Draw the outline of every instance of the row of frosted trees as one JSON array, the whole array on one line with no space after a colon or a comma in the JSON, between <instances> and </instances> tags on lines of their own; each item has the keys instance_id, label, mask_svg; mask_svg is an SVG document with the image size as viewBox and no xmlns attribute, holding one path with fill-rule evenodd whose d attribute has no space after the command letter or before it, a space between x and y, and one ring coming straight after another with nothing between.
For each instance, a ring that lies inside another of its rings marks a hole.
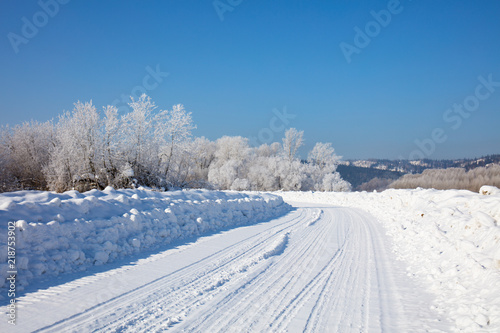
<instances>
[{"instance_id":1,"label":"row of frosted trees","mask_svg":"<svg viewBox=\"0 0 500 333\"><path fill-rule=\"evenodd\" d=\"M240 190L301 190L350 191L350 184L341 179L335 168L339 158L329 143L317 143L309 154L307 162L301 161L298 156L298 149L303 145L303 132L292 128L287 131L281 143L265 144L255 148L250 147L247 138L225 136L213 142L205 138L194 138L191 133L195 127L190 113L181 105L176 105L170 110L160 110L148 96L144 95L130 103L131 112L120 116L116 107L108 105L99 111L92 103L76 103L73 111L64 113L56 122L30 122L10 128L4 126L0 134L0 185L2 192L23 189L46 189L55 191L101 189L110 186L117 188L144 186L162 189L181 188L210 188Z\"/></svg>"}]
</instances>

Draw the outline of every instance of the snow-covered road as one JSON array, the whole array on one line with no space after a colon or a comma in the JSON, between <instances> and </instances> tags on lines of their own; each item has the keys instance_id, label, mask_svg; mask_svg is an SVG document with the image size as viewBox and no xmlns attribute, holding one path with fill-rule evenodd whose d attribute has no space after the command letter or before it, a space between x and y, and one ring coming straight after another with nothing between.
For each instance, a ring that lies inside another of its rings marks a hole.
<instances>
[{"instance_id":1,"label":"snow-covered road","mask_svg":"<svg viewBox=\"0 0 500 333\"><path fill-rule=\"evenodd\" d=\"M196 332L286 332L396 332L449 330L448 323L439 320L429 308L430 297L406 275L405 268L401 262L396 261L390 250L390 242L380 224L370 215L362 210L313 204L291 203L297 208L283 217L271 221L212 234L126 265L28 294L19 299L17 327L8 326L5 320L0 323L0 330L55 332L138 332L166 330Z\"/></svg>"}]
</instances>

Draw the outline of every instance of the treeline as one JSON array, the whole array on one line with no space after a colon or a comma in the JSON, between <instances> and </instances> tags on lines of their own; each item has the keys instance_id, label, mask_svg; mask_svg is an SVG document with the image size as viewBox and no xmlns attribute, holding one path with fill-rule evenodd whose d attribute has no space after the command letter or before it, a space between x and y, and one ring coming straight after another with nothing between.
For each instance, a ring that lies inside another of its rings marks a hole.
<instances>
[{"instance_id":1,"label":"treeline","mask_svg":"<svg viewBox=\"0 0 500 333\"><path fill-rule=\"evenodd\" d=\"M372 167L360 167L352 165L346 165L338 164L337 170L343 178L350 183L355 191L369 191L378 190L382 187L388 185L405 174L401 172L377 169Z\"/></svg>"},{"instance_id":2,"label":"treeline","mask_svg":"<svg viewBox=\"0 0 500 333\"><path fill-rule=\"evenodd\" d=\"M478 167L467 171L463 168L433 169L424 170L421 174L407 174L389 185L390 188L402 189L422 187L420 188L449 189L464 189L477 192L484 185L491 185L500 187L500 165L495 164L484 167Z\"/></svg>"},{"instance_id":3,"label":"treeline","mask_svg":"<svg viewBox=\"0 0 500 333\"><path fill-rule=\"evenodd\" d=\"M357 192L358 191L364 191L368 192L377 191L382 191L388 188L394 181L394 179L385 178L381 178L375 177L369 181L362 184L356 187Z\"/></svg>"},{"instance_id":4,"label":"treeline","mask_svg":"<svg viewBox=\"0 0 500 333\"><path fill-rule=\"evenodd\" d=\"M335 170L339 159L330 143L317 143L309 154L305 163L298 158L298 150L303 144L303 131L288 129L281 143L265 144L255 148L250 147L247 138L226 136L214 141L193 137L191 132L195 127L190 113L181 105L176 105L170 110L160 110L148 96L144 95L137 100L131 100L129 113L120 116L116 107L108 105L99 111L91 102L76 103L73 111L64 113L56 121L41 123L32 121L13 127L2 127L0 134L0 191L11 191L25 189L50 190L60 192L72 189L83 191L111 186L118 188L129 188L144 186L160 189L183 188L207 188L241 190L298 190L349 191L351 187Z\"/></svg>"}]
</instances>

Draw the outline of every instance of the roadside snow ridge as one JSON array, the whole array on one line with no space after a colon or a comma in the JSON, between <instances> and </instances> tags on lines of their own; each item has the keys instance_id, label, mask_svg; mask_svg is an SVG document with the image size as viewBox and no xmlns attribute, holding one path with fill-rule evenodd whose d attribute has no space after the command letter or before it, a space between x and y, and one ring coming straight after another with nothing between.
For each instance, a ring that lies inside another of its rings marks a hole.
<instances>
[{"instance_id":1,"label":"roadside snow ridge","mask_svg":"<svg viewBox=\"0 0 500 333\"><path fill-rule=\"evenodd\" d=\"M72 191L61 193L34 191L23 191L0 194L0 231L6 235L8 221L15 221L16 229L16 253L18 276L17 285L18 291L22 291L31 281L60 275L64 273L84 270L93 265L101 265L129 255L170 243L183 238L197 236L222 229L264 221L282 215L290 210L290 206L284 203L281 197L271 194L243 193L228 191L219 192L215 191L199 190L160 192L142 189L132 190L116 190L109 187L102 191L93 190L83 193ZM0 291L5 286L7 267L7 247L6 238L0 240ZM2 291L0 298L7 294Z\"/></svg>"}]
</instances>

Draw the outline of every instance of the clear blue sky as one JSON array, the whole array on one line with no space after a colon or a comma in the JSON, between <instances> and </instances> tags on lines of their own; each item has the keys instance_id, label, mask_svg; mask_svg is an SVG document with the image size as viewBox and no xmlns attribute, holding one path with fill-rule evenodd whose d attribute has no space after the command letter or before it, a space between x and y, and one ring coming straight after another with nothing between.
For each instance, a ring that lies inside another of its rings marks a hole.
<instances>
[{"instance_id":1,"label":"clear blue sky","mask_svg":"<svg viewBox=\"0 0 500 333\"><path fill-rule=\"evenodd\" d=\"M500 84L484 88L478 78L500 82L500 1L417 1L401 0L398 7L391 1L302 1L282 0L276 1L220 0L218 13L212 0L146 1L87 1L73 0L61 5L53 17L43 13L43 9L37 1L0 0L0 58L1 124L15 124L32 119L43 121L56 117L64 110L71 110L74 102L91 100L100 107L143 87L148 67L170 73L156 87L154 79L146 79L147 92L161 108L170 108L173 104L182 103L192 114L198 128L193 134L214 139L224 135L261 136L261 142L271 133L276 141L281 139L281 120L274 118L273 108L296 116L287 120L287 126L304 130L308 149L317 141L332 142L337 152L347 158L396 158L422 155L433 158L471 157L500 152ZM355 47L356 27L372 35L367 46L358 41L357 53L351 53L349 64L340 45L346 43ZM371 11L379 12L391 9L390 22L376 23ZM464 113L468 118L448 109L465 101L473 111ZM26 22L40 25L36 34L25 27ZM432 132L437 128L443 129L433 139ZM414 141L424 142L420 148ZM480 98L475 97L477 87Z\"/></svg>"}]
</instances>

